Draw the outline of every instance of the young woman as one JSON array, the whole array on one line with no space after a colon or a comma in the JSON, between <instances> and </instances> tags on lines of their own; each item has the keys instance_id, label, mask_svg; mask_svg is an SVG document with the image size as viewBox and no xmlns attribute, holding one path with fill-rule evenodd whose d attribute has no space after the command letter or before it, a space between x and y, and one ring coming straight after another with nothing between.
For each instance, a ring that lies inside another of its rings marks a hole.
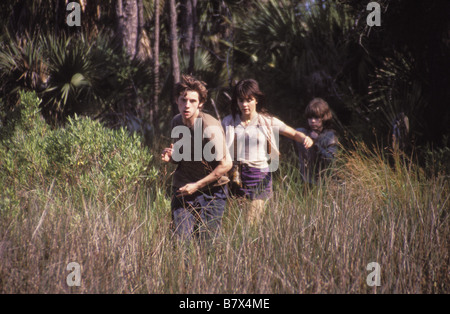
<instances>
[{"instance_id":1,"label":"young woman","mask_svg":"<svg viewBox=\"0 0 450 314\"><path fill-rule=\"evenodd\" d=\"M295 130L267 112L264 107L264 96L259 87L258 82L252 79L244 79L237 83L233 92L231 104L231 114L225 117L222 122L226 135L228 148L235 163L239 163L242 186L233 191L235 195L251 200L251 206L246 211L247 219L251 222L258 220L263 209L264 201L272 196L272 172L276 170L278 157L278 139L280 134L298 142L306 149L312 146L313 140L303 133Z\"/></svg>"},{"instance_id":2,"label":"young woman","mask_svg":"<svg viewBox=\"0 0 450 314\"><path fill-rule=\"evenodd\" d=\"M294 143L299 157L300 169L303 180L309 183L316 183L325 169L328 168L333 159L334 159L338 149L338 139L335 131L331 128L332 114L328 104L326 101L320 98L314 98L308 105L305 110L305 116L308 122L308 128L298 128L297 131L307 134L314 142L313 147L307 150L301 145Z\"/></svg>"}]
</instances>

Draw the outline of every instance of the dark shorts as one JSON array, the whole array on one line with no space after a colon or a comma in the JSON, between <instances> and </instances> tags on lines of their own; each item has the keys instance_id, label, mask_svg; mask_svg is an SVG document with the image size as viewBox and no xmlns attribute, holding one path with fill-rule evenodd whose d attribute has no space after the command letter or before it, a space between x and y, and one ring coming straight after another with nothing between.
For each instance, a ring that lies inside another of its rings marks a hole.
<instances>
[{"instance_id":1,"label":"dark shorts","mask_svg":"<svg viewBox=\"0 0 450 314\"><path fill-rule=\"evenodd\" d=\"M260 199L267 199L271 197L273 193L272 188L272 174L269 170L269 168L262 169L250 167L244 164L242 164L241 172L242 188L237 189L234 193L238 196L247 198L251 200Z\"/></svg>"},{"instance_id":2,"label":"dark shorts","mask_svg":"<svg viewBox=\"0 0 450 314\"><path fill-rule=\"evenodd\" d=\"M197 192L192 195L181 197L175 197L178 188L172 187L173 196L171 203L173 230L175 235L184 240L190 240L193 235L205 240L210 239L216 236L220 230L222 218L224 213L228 195L227 186L213 187L207 191Z\"/></svg>"}]
</instances>

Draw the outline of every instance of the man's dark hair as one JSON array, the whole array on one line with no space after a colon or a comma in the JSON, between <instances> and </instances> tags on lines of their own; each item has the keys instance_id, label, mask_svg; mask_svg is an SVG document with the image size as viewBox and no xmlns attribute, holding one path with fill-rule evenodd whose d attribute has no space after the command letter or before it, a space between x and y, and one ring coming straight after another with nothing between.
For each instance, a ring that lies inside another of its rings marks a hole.
<instances>
[{"instance_id":1,"label":"man's dark hair","mask_svg":"<svg viewBox=\"0 0 450 314\"><path fill-rule=\"evenodd\" d=\"M185 93L187 91L194 91L198 93L199 97L199 102L201 103L205 103L207 99L207 96L208 92L206 88L206 83L202 81L196 79L192 76L188 75L182 75L181 81L175 85L174 92L174 97L177 98L181 95Z\"/></svg>"}]
</instances>

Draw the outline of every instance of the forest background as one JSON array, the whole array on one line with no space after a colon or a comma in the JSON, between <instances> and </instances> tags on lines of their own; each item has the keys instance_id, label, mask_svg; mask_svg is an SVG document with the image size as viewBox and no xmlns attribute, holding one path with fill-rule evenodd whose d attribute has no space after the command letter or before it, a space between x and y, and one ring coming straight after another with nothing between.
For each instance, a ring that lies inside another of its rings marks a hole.
<instances>
[{"instance_id":1,"label":"forest background","mask_svg":"<svg viewBox=\"0 0 450 314\"><path fill-rule=\"evenodd\" d=\"M81 26L67 26L67 16L72 12L66 9L67 1L24 1L3 1L0 5L2 28L1 82L0 89L4 110L11 110L16 103L19 89L36 91L43 101L42 111L47 120L53 124L63 123L66 117L77 113L104 120L114 126L130 124L133 119L141 128L155 134L167 129L172 116L176 113L171 96L172 87L182 73L191 73L208 83L211 98L205 109L222 116L228 113L230 89L237 80L250 77L257 78L268 97L268 109L292 126L300 127L306 123L302 118L305 106L314 97L323 97L329 102L336 115L340 133L346 137L372 142L376 139L389 145L393 121L401 111L409 118L411 137L416 147L447 147L450 124L449 87L449 5L447 1L379 1L381 9L381 26L368 26L366 19L371 12L364 1L178 1L99 1L91 0L81 1Z\"/></svg>"},{"instance_id":2,"label":"forest background","mask_svg":"<svg viewBox=\"0 0 450 314\"><path fill-rule=\"evenodd\" d=\"M366 265L375 260L382 262L386 280L380 292L449 292L448 176L450 169L450 1L376 0L380 6L381 26L368 26L368 1L216 0L79 0L81 26L68 26L68 0L9 0L0 2L0 181L3 187L0 195L0 290L4 292L88 292L377 292L365 285ZM226 241L219 246L225 253L212 261L200 253L190 258L198 262L191 273L185 271L184 260L170 251L169 230L170 174L173 169L159 164L159 150L170 142L170 121L176 112L171 91L182 73L190 73L206 82L210 93L204 109L220 119L228 114L232 86L242 78L256 78L267 97L267 110L293 127L304 127L303 109L313 97L322 97L331 105L344 154L338 159L337 174L350 180L344 186L326 180L321 187L305 187L299 178L292 146L287 140L281 143L283 162L273 182L278 191L269 207L282 214L271 218L256 231L257 243L241 224L235 208L225 220ZM65 284L66 264L75 260L83 266L83 286L78 290ZM401 141L393 144L394 126L399 126ZM352 228L329 228L339 222ZM101 274L95 273L99 266L106 270ZM284 252L285 246L294 248L293 252Z\"/></svg>"}]
</instances>

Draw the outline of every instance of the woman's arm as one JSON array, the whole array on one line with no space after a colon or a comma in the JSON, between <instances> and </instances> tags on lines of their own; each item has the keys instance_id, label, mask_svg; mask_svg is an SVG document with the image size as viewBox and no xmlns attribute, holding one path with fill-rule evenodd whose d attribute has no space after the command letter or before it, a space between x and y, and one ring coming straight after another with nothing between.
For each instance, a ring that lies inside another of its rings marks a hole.
<instances>
[{"instance_id":1,"label":"woman's arm","mask_svg":"<svg viewBox=\"0 0 450 314\"><path fill-rule=\"evenodd\" d=\"M281 130L280 129L280 134L291 139L303 144L306 149L310 148L313 144L313 140L308 136L307 136L302 132L296 130L291 127L286 125L286 127Z\"/></svg>"}]
</instances>

